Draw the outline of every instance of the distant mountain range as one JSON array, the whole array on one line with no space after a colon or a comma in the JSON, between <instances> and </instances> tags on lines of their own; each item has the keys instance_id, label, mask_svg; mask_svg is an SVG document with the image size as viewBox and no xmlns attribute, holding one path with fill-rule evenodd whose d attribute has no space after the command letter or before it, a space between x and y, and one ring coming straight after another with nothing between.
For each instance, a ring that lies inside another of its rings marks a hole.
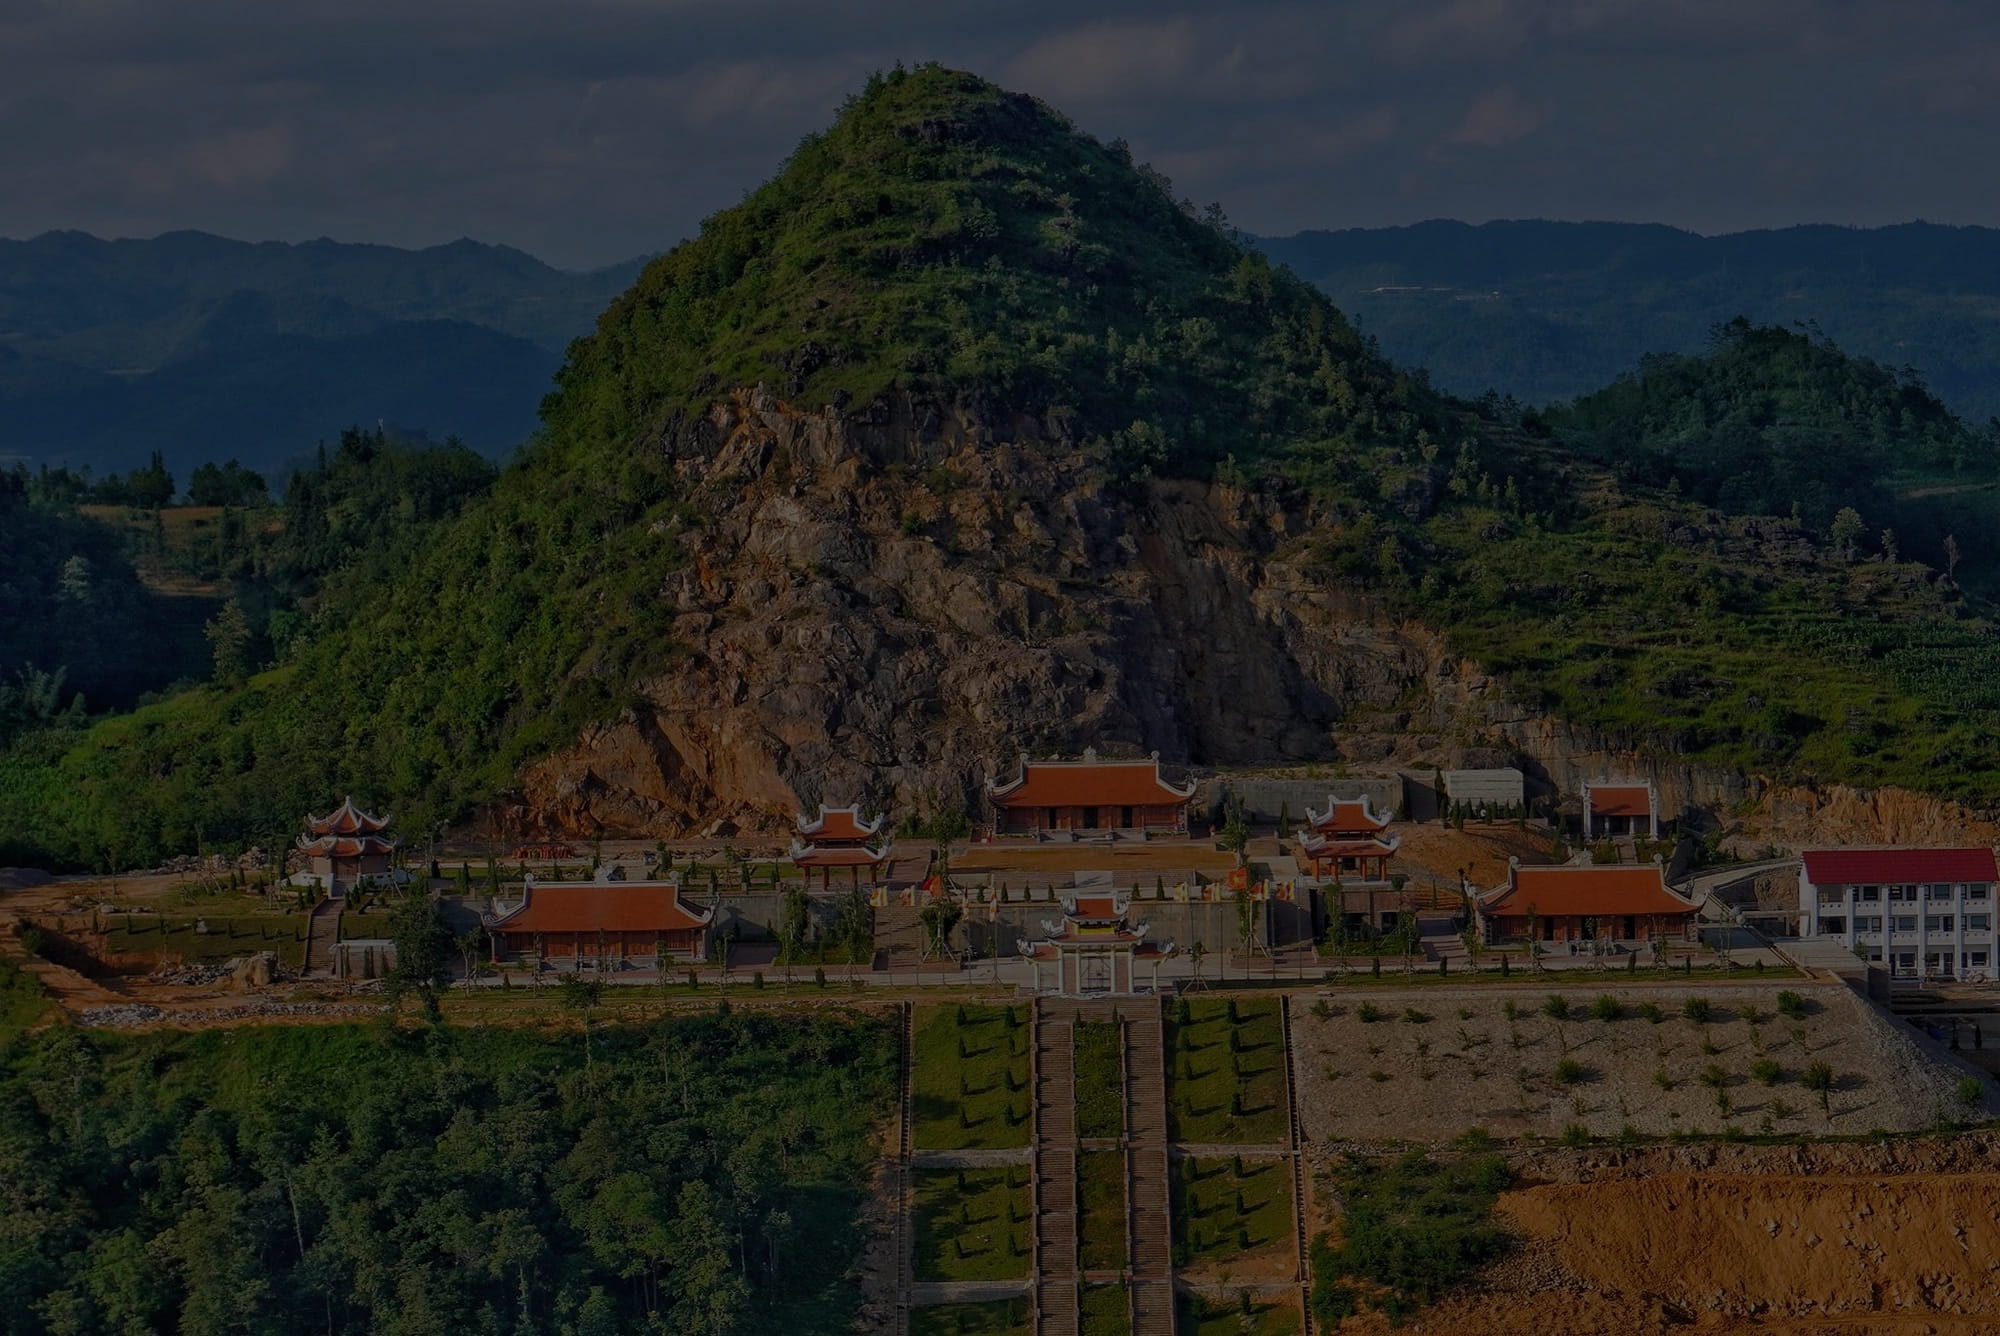
<instances>
[{"instance_id":1,"label":"distant mountain range","mask_svg":"<svg viewBox=\"0 0 2000 1336\"><path fill-rule=\"evenodd\" d=\"M1712 327L1741 314L1758 323L1812 323L1846 350L1897 367L1914 366L1938 395L1964 416L1980 422L2000 413L2000 230L1915 223L1872 229L1808 226L1707 237L1663 226L1607 223L1498 222L1477 226L1437 220L1400 228L1311 231L1257 242L1266 252L1324 290L1401 364L1425 367L1441 389L1476 395L1490 388L1533 404L1590 393L1652 353L1703 350Z\"/></svg>"},{"instance_id":2,"label":"distant mountain range","mask_svg":"<svg viewBox=\"0 0 2000 1336\"><path fill-rule=\"evenodd\" d=\"M412 434L455 435L496 456L526 438L564 349L643 268L643 260L585 273L562 272L516 250L466 241L420 250L332 242L246 243L189 231L117 242L66 231L0 244L0 455L123 470L158 449L182 475L199 461L235 456L254 468L274 470L350 424L383 422Z\"/></svg>"}]
</instances>

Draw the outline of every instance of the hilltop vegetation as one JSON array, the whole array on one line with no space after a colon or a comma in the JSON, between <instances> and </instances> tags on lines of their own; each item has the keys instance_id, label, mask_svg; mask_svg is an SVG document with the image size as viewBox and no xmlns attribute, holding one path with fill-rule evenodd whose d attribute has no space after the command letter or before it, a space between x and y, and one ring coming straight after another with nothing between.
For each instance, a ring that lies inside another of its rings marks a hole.
<instances>
[{"instance_id":1,"label":"hilltop vegetation","mask_svg":"<svg viewBox=\"0 0 2000 1336\"><path fill-rule=\"evenodd\" d=\"M1500 405L1453 402L1382 360L1321 295L1234 241L1222 216L1175 200L1165 180L1038 103L953 71L931 67L874 78L824 134L809 137L772 180L647 270L571 351L535 442L494 483L448 469L440 507L390 460L349 460L388 526L321 529L305 509L285 521L309 581L331 590L283 646L266 630L273 670L186 694L81 733L41 732L0 760L0 823L14 858L121 867L183 848L263 841L335 792L369 793L415 830L462 817L517 785L523 767L645 704L648 681L727 682L711 652L732 633L698 614L684 625L668 591L689 567L725 584L739 552L715 550L715 533L759 525L731 508L798 475L782 450L703 485L722 443L712 405L746 384L772 385L799 419L830 412L882 429L959 414L999 440L1060 457L1075 495L1019 498L1027 517L1087 501L1108 545L1154 531L1170 503L1158 479L1198 479L1313 520L1282 552L1325 585L1361 590L1397 614L1421 617L1500 673L1518 695L1621 742L1781 776L2000 795L2000 769L1981 742L2000 721L1993 637L1929 572L1836 536L1822 513L1885 458L1932 472L1981 469L1985 446L1906 379L1841 357L1822 342L1737 326L1705 361L1663 361L1551 423ZM837 593L815 561L735 573L810 582L901 644L940 634L859 587ZM860 460L915 498L951 498L954 481ZM1008 576L1036 590L1063 586L1053 553ZM1694 497L1781 509L1776 519L1722 517ZM910 511L902 537L926 542L924 519Z\"/></svg>"},{"instance_id":2,"label":"hilltop vegetation","mask_svg":"<svg viewBox=\"0 0 2000 1336\"><path fill-rule=\"evenodd\" d=\"M0 1203L8 1246L0 1251L0 1334L16 1336L85 1332L449 1333L841 1333L853 1323L861 1186L873 1153L867 1130L894 1091L894 1040L880 1024L821 1012L813 1018L714 1015L552 1037L519 1030L396 1032L347 1027L272 1028L98 1039L64 1026L0 1050Z\"/></svg>"}]
</instances>

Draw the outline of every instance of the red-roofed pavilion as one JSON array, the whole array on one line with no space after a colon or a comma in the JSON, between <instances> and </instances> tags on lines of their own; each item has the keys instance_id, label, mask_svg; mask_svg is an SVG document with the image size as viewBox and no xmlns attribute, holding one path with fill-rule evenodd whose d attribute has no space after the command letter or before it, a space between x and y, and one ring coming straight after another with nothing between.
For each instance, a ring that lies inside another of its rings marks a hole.
<instances>
[{"instance_id":1,"label":"red-roofed pavilion","mask_svg":"<svg viewBox=\"0 0 2000 1336\"><path fill-rule=\"evenodd\" d=\"M340 806L323 817L307 816L304 823L310 833L297 838L296 845L307 857L310 874L333 895L340 895L360 882L394 876L393 856L398 842L387 830L391 818L372 815L358 808L349 795Z\"/></svg>"},{"instance_id":2,"label":"red-roofed pavilion","mask_svg":"<svg viewBox=\"0 0 2000 1336\"><path fill-rule=\"evenodd\" d=\"M875 880L890 855L890 840L883 830L885 818L880 814L870 821L861 818L859 806L835 807L821 804L816 817L809 818L801 813L789 856L810 883L814 871L820 872L823 884L829 888L834 871L845 868L851 883L859 886L864 868L870 881Z\"/></svg>"},{"instance_id":3,"label":"red-roofed pavilion","mask_svg":"<svg viewBox=\"0 0 2000 1336\"><path fill-rule=\"evenodd\" d=\"M1585 835L1590 839L1626 836L1644 836L1657 840L1659 832L1657 796L1651 781L1587 782L1583 787Z\"/></svg>"},{"instance_id":4,"label":"red-roofed pavilion","mask_svg":"<svg viewBox=\"0 0 2000 1336\"><path fill-rule=\"evenodd\" d=\"M1540 867L1510 866L1508 883L1481 896L1475 904L1482 940L1490 945L1530 938L1545 943L1595 941L1644 942L1654 938L1687 939L1693 935L1699 905L1667 887L1659 863L1617 866L1571 865Z\"/></svg>"},{"instance_id":5,"label":"red-roofed pavilion","mask_svg":"<svg viewBox=\"0 0 2000 1336\"><path fill-rule=\"evenodd\" d=\"M1078 761L1032 761L1022 756L1020 776L1004 783L988 781L988 799L995 812L994 828L1001 833L1130 829L1160 829L1185 833L1188 809L1196 784L1174 785L1162 778L1157 754L1143 760L1101 761L1091 749Z\"/></svg>"},{"instance_id":6,"label":"red-roofed pavilion","mask_svg":"<svg viewBox=\"0 0 2000 1336\"><path fill-rule=\"evenodd\" d=\"M1307 809L1308 824L1297 832L1298 852L1311 862L1315 877L1350 872L1366 880L1385 880L1388 861L1400 846L1400 838L1388 832L1391 817L1374 813L1367 795L1353 800L1341 800L1330 796L1324 812Z\"/></svg>"},{"instance_id":7,"label":"red-roofed pavilion","mask_svg":"<svg viewBox=\"0 0 2000 1336\"><path fill-rule=\"evenodd\" d=\"M677 881L622 881L603 877L588 884L527 884L521 904L486 921L499 957L534 956L543 962L566 959L603 966L639 957L700 959L706 956L713 909L684 902Z\"/></svg>"},{"instance_id":8,"label":"red-roofed pavilion","mask_svg":"<svg viewBox=\"0 0 2000 1336\"><path fill-rule=\"evenodd\" d=\"M1020 940L1017 947L1033 966L1037 991L1045 988L1044 967L1050 968L1053 991L1070 995L1137 992L1139 965L1152 966L1152 986L1158 987L1158 965L1175 952L1174 944L1147 941L1148 925L1128 923L1130 893L1125 891L1067 893L1062 898L1063 916L1060 921L1043 921L1047 936L1039 941Z\"/></svg>"}]
</instances>

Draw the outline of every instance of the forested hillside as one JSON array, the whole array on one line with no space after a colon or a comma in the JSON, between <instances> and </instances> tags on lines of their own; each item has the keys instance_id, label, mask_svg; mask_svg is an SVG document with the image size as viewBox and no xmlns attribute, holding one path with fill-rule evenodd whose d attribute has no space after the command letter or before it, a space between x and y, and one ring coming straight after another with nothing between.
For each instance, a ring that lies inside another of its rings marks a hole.
<instances>
[{"instance_id":1,"label":"forested hillside","mask_svg":"<svg viewBox=\"0 0 2000 1336\"><path fill-rule=\"evenodd\" d=\"M954 792L1025 744L1060 751L1111 741L1195 764L1326 758L1356 685L1341 658L1340 596L1426 622L1497 672L1520 699L1629 746L1798 779L1900 784L2000 798L1996 648L1985 620L1925 567L1847 541L1819 511L1729 518L1691 497L1759 508L1808 473L1795 454L1750 471L1755 495L1720 462L1794 411L1784 384L1832 387L1822 427L1885 412L1927 468L1978 467L1978 441L1898 377L1846 363L1828 348L1741 333L1704 408L1696 374L1683 410L1698 419L1763 383L1713 452L1670 437L1690 471L1675 497L1646 452L1674 413L1630 386L1604 400L1582 441L1498 404L1451 401L1376 355L1325 298L1174 197L1166 180L1037 102L949 70L879 76L767 184L652 266L571 352L535 443L490 489L387 562L356 569L274 671L187 694L79 734L47 730L0 759L0 826L18 858L116 867L189 846L252 842L345 790L394 807L414 829L512 802L520 822L665 832L716 815L765 820L839 770L845 795L914 806ZM529 769L609 728L616 746L547 780L571 796L623 768L633 795L604 808L546 806L522 791ZM1421 701L1425 688L1380 665L1354 669L1381 701ZM1229 621L1269 597L1288 615Z\"/></svg>"},{"instance_id":2,"label":"forested hillside","mask_svg":"<svg viewBox=\"0 0 2000 1336\"><path fill-rule=\"evenodd\" d=\"M714 1015L551 1035L526 1029L275 1027L109 1038L63 1026L0 1047L0 1334L12 1336L86 1332L306 1332L371 1336L790 1332L834 1336L852 1329L862 1232L856 1217L873 1151L869 1128L886 1111L894 1086L895 1039L880 1023L821 1010L812 1018Z\"/></svg>"},{"instance_id":3,"label":"forested hillside","mask_svg":"<svg viewBox=\"0 0 2000 1336\"><path fill-rule=\"evenodd\" d=\"M1659 225L1517 221L1481 225L1436 221L1408 227L1309 232L1259 240L1261 249L1321 287L1401 364L1425 367L1439 386L1469 396L1491 390L1533 405L1593 392L1652 353L1698 354L1711 328L1742 315L1757 324L1814 326L1845 349L1898 369L1909 366L1952 407L1977 425L2000 413L2000 230L1919 223L1871 229L1807 226L1706 237Z\"/></svg>"}]
</instances>

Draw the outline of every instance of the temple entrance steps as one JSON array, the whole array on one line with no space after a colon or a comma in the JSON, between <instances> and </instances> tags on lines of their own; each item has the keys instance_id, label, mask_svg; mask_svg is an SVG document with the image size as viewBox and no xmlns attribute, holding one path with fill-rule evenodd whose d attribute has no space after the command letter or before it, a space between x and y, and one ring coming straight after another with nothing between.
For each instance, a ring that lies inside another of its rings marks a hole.
<instances>
[{"instance_id":1,"label":"temple entrance steps","mask_svg":"<svg viewBox=\"0 0 2000 1336\"><path fill-rule=\"evenodd\" d=\"M1155 997L1121 1004L1126 1110L1126 1144L1130 1321L1132 1336L1173 1336L1176 1321L1171 1253L1171 1218L1167 1111L1165 1093L1165 1047L1160 1001Z\"/></svg>"},{"instance_id":2,"label":"temple entrance steps","mask_svg":"<svg viewBox=\"0 0 2000 1336\"><path fill-rule=\"evenodd\" d=\"M1035 1336L1076 1336L1079 1327L1077 1150L1075 1124L1074 1039L1075 1009L1058 1001L1037 1001L1034 1007L1034 1042L1031 1050L1034 1148L1031 1200L1035 1224L1032 1244L1035 1285L1032 1317Z\"/></svg>"},{"instance_id":3,"label":"temple entrance steps","mask_svg":"<svg viewBox=\"0 0 2000 1336\"><path fill-rule=\"evenodd\" d=\"M1303 1138L1297 1091L1291 997L1287 995L1280 998L1290 1165L1293 1178L1294 1227L1302 1336L1312 1336L1314 1329L1309 1258L1307 1185L1303 1149Z\"/></svg>"},{"instance_id":4,"label":"temple entrance steps","mask_svg":"<svg viewBox=\"0 0 2000 1336\"><path fill-rule=\"evenodd\" d=\"M331 977L334 973L334 946L338 939L340 919L345 907L345 897L328 896L316 903L308 916L307 933L301 969L301 977Z\"/></svg>"},{"instance_id":5,"label":"temple entrance steps","mask_svg":"<svg viewBox=\"0 0 2000 1336\"><path fill-rule=\"evenodd\" d=\"M892 959L917 960L923 944L923 929L917 907L891 904L873 909L874 943L878 957L885 953Z\"/></svg>"}]
</instances>

